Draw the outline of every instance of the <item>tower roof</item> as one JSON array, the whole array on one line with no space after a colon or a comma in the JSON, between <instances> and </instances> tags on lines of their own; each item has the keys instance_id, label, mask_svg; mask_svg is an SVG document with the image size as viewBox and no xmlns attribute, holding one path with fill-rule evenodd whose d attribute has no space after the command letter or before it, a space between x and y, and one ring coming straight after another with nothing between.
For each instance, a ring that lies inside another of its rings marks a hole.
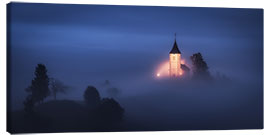
<instances>
[{"instance_id":1,"label":"tower roof","mask_svg":"<svg viewBox=\"0 0 270 135\"><path fill-rule=\"evenodd\" d=\"M178 46L176 40L175 40L172 50L171 49L170 53L177 53L181 54L180 49L179 51Z\"/></svg>"}]
</instances>

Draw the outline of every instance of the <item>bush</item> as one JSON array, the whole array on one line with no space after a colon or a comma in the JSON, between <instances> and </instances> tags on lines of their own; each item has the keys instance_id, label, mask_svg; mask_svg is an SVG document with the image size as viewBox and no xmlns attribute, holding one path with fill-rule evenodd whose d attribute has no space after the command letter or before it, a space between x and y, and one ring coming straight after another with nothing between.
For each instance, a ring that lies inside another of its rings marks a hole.
<instances>
[{"instance_id":1,"label":"bush","mask_svg":"<svg viewBox=\"0 0 270 135\"><path fill-rule=\"evenodd\" d=\"M89 106L87 107L93 108L97 107L99 105L100 101L100 95L96 88L92 86L88 86L84 93L84 97L85 103Z\"/></svg>"}]
</instances>

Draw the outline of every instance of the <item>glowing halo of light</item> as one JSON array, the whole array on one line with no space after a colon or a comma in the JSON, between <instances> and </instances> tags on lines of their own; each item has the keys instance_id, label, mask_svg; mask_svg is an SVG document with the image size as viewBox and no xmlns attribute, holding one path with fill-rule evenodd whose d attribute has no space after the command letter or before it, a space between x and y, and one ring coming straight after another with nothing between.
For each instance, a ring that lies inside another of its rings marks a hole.
<instances>
[{"instance_id":1,"label":"glowing halo of light","mask_svg":"<svg viewBox=\"0 0 270 135\"><path fill-rule=\"evenodd\" d=\"M182 64L185 64L185 60L183 59L182 58L180 63Z\"/></svg>"},{"instance_id":2,"label":"glowing halo of light","mask_svg":"<svg viewBox=\"0 0 270 135\"><path fill-rule=\"evenodd\" d=\"M180 72L180 76L183 75L183 70L181 68Z\"/></svg>"},{"instance_id":3,"label":"glowing halo of light","mask_svg":"<svg viewBox=\"0 0 270 135\"><path fill-rule=\"evenodd\" d=\"M170 77L169 70L169 61L165 61L160 64L159 65L156 71L155 76L157 78L166 78ZM187 64L185 60L186 59L181 59L181 64ZM181 69L179 73L180 76L184 75L184 71Z\"/></svg>"},{"instance_id":4,"label":"glowing halo of light","mask_svg":"<svg viewBox=\"0 0 270 135\"><path fill-rule=\"evenodd\" d=\"M156 71L156 75L155 73L156 77L160 78L169 77L169 61L164 61L166 62L162 62L158 67Z\"/></svg>"}]
</instances>

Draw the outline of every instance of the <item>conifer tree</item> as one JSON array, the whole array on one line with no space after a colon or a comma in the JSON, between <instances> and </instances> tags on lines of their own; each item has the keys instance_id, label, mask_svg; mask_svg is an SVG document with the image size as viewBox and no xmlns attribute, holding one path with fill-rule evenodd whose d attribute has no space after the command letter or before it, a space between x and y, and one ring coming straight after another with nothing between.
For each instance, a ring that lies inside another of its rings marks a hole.
<instances>
[{"instance_id":1,"label":"conifer tree","mask_svg":"<svg viewBox=\"0 0 270 135\"><path fill-rule=\"evenodd\" d=\"M192 62L193 68L192 67L193 73L193 78L202 79L209 79L211 78L210 74L208 70L209 69L207 64L204 60L201 54L202 53L196 53L194 54L190 57Z\"/></svg>"},{"instance_id":2,"label":"conifer tree","mask_svg":"<svg viewBox=\"0 0 270 135\"><path fill-rule=\"evenodd\" d=\"M46 97L49 96L50 92L49 87L49 78L48 78L46 66L42 64L38 64L35 70L35 77L32 81L31 85L25 90L29 93L30 93L32 99L34 103L39 103L39 104L43 102Z\"/></svg>"}]
</instances>

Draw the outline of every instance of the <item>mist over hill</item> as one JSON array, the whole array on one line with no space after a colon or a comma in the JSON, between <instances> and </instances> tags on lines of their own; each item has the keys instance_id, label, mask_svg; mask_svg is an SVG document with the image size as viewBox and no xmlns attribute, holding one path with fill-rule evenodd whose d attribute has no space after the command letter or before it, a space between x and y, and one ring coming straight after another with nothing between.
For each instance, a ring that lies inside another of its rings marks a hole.
<instances>
[{"instance_id":1,"label":"mist over hill","mask_svg":"<svg viewBox=\"0 0 270 135\"><path fill-rule=\"evenodd\" d=\"M81 5L46 4L22 3L9 3L8 8L8 71L8 120L11 131L15 133L38 132L51 132L108 131L137 131L170 130L251 129L263 129L263 9L211 8L140 6ZM173 45L176 39L183 60L190 71L190 76L186 77L172 78L157 77L157 70L160 64L169 59L169 52ZM209 75L208 79L195 77L194 66L191 55L201 53L206 64L205 72ZM52 92L51 80L56 79L69 88L63 92ZM48 70L42 75L36 74L36 66L41 63ZM90 96L84 96L88 88L90 89ZM90 108L93 100L95 108ZM89 101L88 107L84 100ZM44 88L36 84L43 84Z\"/></svg>"}]
</instances>

